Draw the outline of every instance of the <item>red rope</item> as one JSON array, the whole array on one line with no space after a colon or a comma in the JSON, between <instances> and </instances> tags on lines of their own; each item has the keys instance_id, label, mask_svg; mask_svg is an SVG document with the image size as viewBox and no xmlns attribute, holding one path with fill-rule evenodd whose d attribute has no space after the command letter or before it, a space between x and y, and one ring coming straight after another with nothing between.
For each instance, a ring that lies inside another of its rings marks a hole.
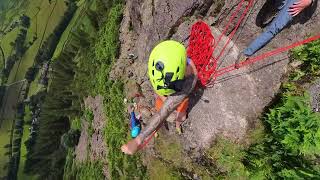
<instances>
[{"instance_id":1,"label":"red rope","mask_svg":"<svg viewBox=\"0 0 320 180\"><path fill-rule=\"evenodd\" d=\"M214 75L214 79L217 77L229 72L236 70L241 67L243 67L254 63L265 59L266 58L289 50L295 47L320 39L320 34L313 36L304 40L297 42L294 43L285 47L281 47L271 51L267 52L255 57L250 58L245 61L242 62L237 65L239 67L237 68L236 69L236 64L234 64L218 70Z\"/></svg>"},{"instance_id":2,"label":"red rope","mask_svg":"<svg viewBox=\"0 0 320 180\"><path fill-rule=\"evenodd\" d=\"M190 57L193 61L194 62L198 72L198 76L200 81L204 87L210 77L209 73L208 72L208 66L211 62L213 67L216 67L216 61L211 59L213 59L212 55L214 50L213 46L215 41L210 28L207 24L202 21L200 21L195 23L192 27L191 34L189 40L189 45L187 51L188 57Z\"/></svg>"},{"instance_id":3,"label":"red rope","mask_svg":"<svg viewBox=\"0 0 320 180\"><path fill-rule=\"evenodd\" d=\"M240 18L237 23L236 27L235 28L228 37L228 40L221 51L220 52L220 53L216 59L217 59L217 61L220 59L224 52L226 48L239 28L240 26L240 25L245 17L247 13L253 4L254 0L250 0L249 4L248 5L242 14ZM223 37L226 34L222 34Z\"/></svg>"},{"instance_id":4,"label":"red rope","mask_svg":"<svg viewBox=\"0 0 320 180\"><path fill-rule=\"evenodd\" d=\"M198 78L202 86L206 87L212 78L212 74L214 74L217 68L218 59L219 60L223 54L227 46L235 34L244 18L255 0L250 0L249 4L241 15L240 19L237 22L236 26L228 38L228 40L221 51L217 58L213 57L213 52L220 42L222 38L225 34L238 13L239 13L243 4L244 0L241 0L236 9L231 16L227 24L222 33L219 37L218 41L215 43L214 37L212 35L210 27L202 21L195 23L192 27L187 54L194 62L198 72Z\"/></svg>"},{"instance_id":5,"label":"red rope","mask_svg":"<svg viewBox=\"0 0 320 180\"><path fill-rule=\"evenodd\" d=\"M219 44L222 38L226 33L229 28L229 27L231 24L236 15L238 14L241 9L242 4L244 1L245 0L241 0L241 1L237 6L237 8L235 12L234 11L228 22L227 23L226 27L225 27L223 32L222 33L219 37L217 42L214 47L216 48Z\"/></svg>"},{"instance_id":6,"label":"red rope","mask_svg":"<svg viewBox=\"0 0 320 180\"><path fill-rule=\"evenodd\" d=\"M138 146L138 150L143 149L151 140L160 128L161 128L162 124L162 122L152 133L152 134L145 139L142 144Z\"/></svg>"}]
</instances>

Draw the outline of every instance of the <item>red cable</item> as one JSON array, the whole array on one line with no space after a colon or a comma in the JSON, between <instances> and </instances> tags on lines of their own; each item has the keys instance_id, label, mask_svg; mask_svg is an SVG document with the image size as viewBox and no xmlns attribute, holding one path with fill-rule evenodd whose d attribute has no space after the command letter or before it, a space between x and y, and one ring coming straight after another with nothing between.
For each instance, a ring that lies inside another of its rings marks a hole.
<instances>
[{"instance_id":1,"label":"red cable","mask_svg":"<svg viewBox=\"0 0 320 180\"><path fill-rule=\"evenodd\" d=\"M252 5L253 5L254 0L250 0L250 1L244 12L242 14L235 28L232 32L228 37L228 40L224 46L220 53L216 59L217 59L217 61L220 59L224 52L227 46L230 42L233 37L240 26L241 23L244 18ZM224 35L223 33L222 35Z\"/></svg>"},{"instance_id":2,"label":"red cable","mask_svg":"<svg viewBox=\"0 0 320 180\"><path fill-rule=\"evenodd\" d=\"M244 0L241 0L236 9L232 14L224 30L215 44L214 42L214 38L212 35L210 27L205 23L201 21L195 23L192 27L191 33L189 41L188 51L187 52L189 57L192 59L196 66L198 73L198 77L202 86L206 87L212 78L212 74L216 71L218 61L224 52L227 46L228 45L238 29L242 21L246 15L255 0L251 0L239 19L235 28L232 32L223 48L219 54L218 58L213 57L213 52L223 37L236 16L240 11L243 4Z\"/></svg>"},{"instance_id":3,"label":"red cable","mask_svg":"<svg viewBox=\"0 0 320 180\"><path fill-rule=\"evenodd\" d=\"M208 25L202 21L199 21L193 25L192 28L189 40L189 45L187 51L188 57L190 57L193 61L197 69L198 73L198 75L201 85L205 86L207 79L211 78L208 75L207 70L208 64L213 63L213 66L215 66L213 61L212 60L212 56L214 49L213 47L214 43L214 38Z\"/></svg>"},{"instance_id":4,"label":"red cable","mask_svg":"<svg viewBox=\"0 0 320 180\"><path fill-rule=\"evenodd\" d=\"M281 53L298 46L320 39L320 34L313 36L304 40L297 42L294 43L285 47L281 47L276 49L262 54L258 56L247 59L247 60L240 63L239 62L238 67L237 69L236 66L237 64L234 64L218 70L215 74L214 77L215 78L224 74L245 66L249 65L262 60L268 57Z\"/></svg>"},{"instance_id":5,"label":"red cable","mask_svg":"<svg viewBox=\"0 0 320 180\"><path fill-rule=\"evenodd\" d=\"M219 37L217 42L214 47L215 48L217 47L221 40L223 36L224 36L228 29L231 24L231 23L240 10L243 2L245 1L243 0L237 5L237 9L236 10L232 15L227 23L227 24L224 30L220 36Z\"/></svg>"},{"instance_id":6,"label":"red cable","mask_svg":"<svg viewBox=\"0 0 320 180\"><path fill-rule=\"evenodd\" d=\"M157 134L157 132L161 127L163 123L163 122L159 124L157 128L153 131L151 135L144 140L142 144L138 146L138 150L140 150L144 148L151 140L152 138L155 134L156 132Z\"/></svg>"}]
</instances>

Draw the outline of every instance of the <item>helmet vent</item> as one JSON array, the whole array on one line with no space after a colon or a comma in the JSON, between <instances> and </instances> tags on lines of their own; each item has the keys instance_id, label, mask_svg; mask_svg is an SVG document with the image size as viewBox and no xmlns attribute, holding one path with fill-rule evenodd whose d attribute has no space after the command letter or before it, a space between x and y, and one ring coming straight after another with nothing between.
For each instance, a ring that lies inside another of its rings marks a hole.
<instances>
[{"instance_id":1,"label":"helmet vent","mask_svg":"<svg viewBox=\"0 0 320 180\"><path fill-rule=\"evenodd\" d=\"M152 70L152 74L154 77L154 70Z\"/></svg>"},{"instance_id":2,"label":"helmet vent","mask_svg":"<svg viewBox=\"0 0 320 180\"><path fill-rule=\"evenodd\" d=\"M154 59L152 65L153 67L154 65Z\"/></svg>"},{"instance_id":3,"label":"helmet vent","mask_svg":"<svg viewBox=\"0 0 320 180\"><path fill-rule=\"evenodd\" d=\"M161 71L165 70L164 69L164 65L163 62L159 61L156 63L155 69L156 67L156 70Z\"/></svg>"},{"instance_id":4,"label":"helmet vent","mask_svg":"<svg viewBox=\"0 0 320 180\"><path fill-rule=\"evenodd\" d=\"M176 73L177 72L178 74L179 70L179 67L178 65Z\"/></svg>"}]
</instances>

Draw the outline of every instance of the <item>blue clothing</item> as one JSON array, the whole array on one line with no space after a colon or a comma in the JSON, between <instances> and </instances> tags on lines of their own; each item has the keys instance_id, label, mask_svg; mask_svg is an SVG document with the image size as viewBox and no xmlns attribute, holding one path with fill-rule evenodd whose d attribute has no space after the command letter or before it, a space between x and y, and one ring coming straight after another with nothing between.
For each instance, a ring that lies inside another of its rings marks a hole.
<instances>
[{"instance_id":1,"label":"blue clothing","mask_svg":"<svg viewBox=\"0 0 320 180\"><path fill-rule=\"evenodd\" d=\"M247 56L251 56L259 50L264 46L270 41L293 20L293 17L289 14L288 10L294 3L298 1L299 0L282 0L283 3L278 7L279 11L278 15L275 18L262 34L261 34L249 45L247 49L245 49L243 53Z\"/></svg>"},{"instance_id":2,"label":"blue clothing","mask_svg":"<svg viewBox=\"0 0 320 180\"><path fill-rule=\"evenodd\" d=\"M187 66L190 65L191 61L191 60L188 56L187 58Z\"/></svg>"},{"instance_id":3,"label":"blue clothing","mask_svg":"<svg viewBox=\"0 0 320 180\"><path fill-rule=\"evenodd\" d=\"M135 127L139 125L138 120L137 120L134 112L133 110L130 114L131 126L131 128Z\"/></svg>"}]
</instances>

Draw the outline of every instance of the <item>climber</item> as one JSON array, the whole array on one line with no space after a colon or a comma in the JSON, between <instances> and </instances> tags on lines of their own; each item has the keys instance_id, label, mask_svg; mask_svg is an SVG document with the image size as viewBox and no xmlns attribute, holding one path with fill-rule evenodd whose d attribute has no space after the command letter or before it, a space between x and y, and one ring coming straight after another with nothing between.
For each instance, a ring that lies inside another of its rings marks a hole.
<instances>
[{"instance_id":1,"label":"climber","mask_svg":"<svg viewBox=\"0 0 320 180\"><path fill-rule=\"evenodd\" d=\"M279 3L278 10L279 10L278 14L268 26L265 31L256 38L240 55L241 55L238 61L246 60L264 46L270 41L282 30L288 25L292 22L293 18L299 14L305 9L317 0L280 0L278 0L283 2Z\"/></svg>"},{"instance_id":2,"label":"climber","mask_svg":"<svg viewBox=\"0 0 320 180\"><path fill-rule=\"evenodd\" d=\"M186 50L184 46L178 42L172 40L168 40L160 43L153 49L150 55L148 65L148 71L149 79L154 90L156 94L155 96L156 100L155 105L156 110L159 112L162 107L163 103L167 98L167 97L176 93L180 91L184 88L184 79L187 77L192 75L197 76L197 71L195 65L191 59L186 56ZM175 112L176 113L175 118L176 123L175 124L176 129L179 134L183 133L182 132L181 127L181 123L186 120L187 113L187 109L189 104L189 100L187 97L178 107ZM131 141L127 144L122 146L122 151L127 154L132 154L136 152L138 148L146 137L144 135L140 135ZM157 127L151 127L153 132Z\"/></svg>"}]
</instances>

